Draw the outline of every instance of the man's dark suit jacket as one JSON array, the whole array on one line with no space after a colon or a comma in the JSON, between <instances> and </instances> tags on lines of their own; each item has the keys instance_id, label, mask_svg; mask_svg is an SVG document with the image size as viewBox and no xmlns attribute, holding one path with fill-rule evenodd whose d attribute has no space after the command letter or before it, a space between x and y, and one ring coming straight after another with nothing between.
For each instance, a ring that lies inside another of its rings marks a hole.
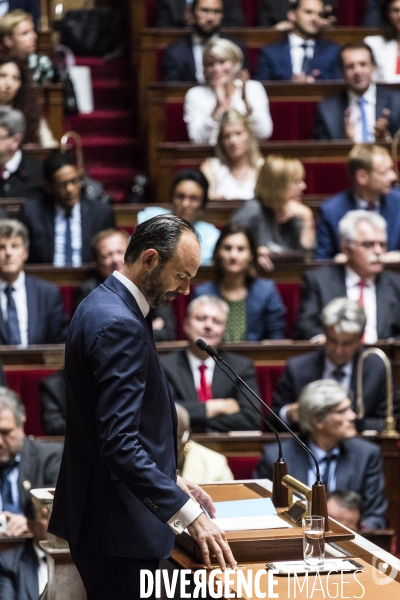
<instances>
[{"instance_id":1,"label":"man's dark suit jacket","mask_svg":"<svg viewBox=\"0 0 400 600\"><path fill-rule=\"evenodd\" d=\"M278 413L283 406L298 401L302 389L311 382L321 379L324 371L326 354L324 348L291 358L287 362L273 398L273 410ZM381 359L375 355L370 355L365 360L363 367L363 375L362 384L365 415L362 425L362 429L371 429L382 430L386 413L386 370ZM355 411L356 404L357 384L357 367L361 351L354 354L353 365L350 387L352 391L352 406ZM394 401L394 416L398 416L398 400L396 386L393 379Z\"/></svg>"},{"instance_id":2,"label":"man's dark suit jacket","mask_svg":"<svg viewBox=\"0 0 400 600\"><path fill-rule=\"evenodd\" d=\"M0 554L0 600L38 600L39 596L38 573L38 560L33 545L32 539L28 539L22 544Z\"/></svg>"},{"instance_id":3,"label":"man's dark suit jacket","mask_svg":"<svg viewBox=\"0 0 400 600\"><path fill-rule=\"evenodd\" d=\"M184 17L187 4L186 0L157 0L157 27L163 28L176 27L187 27ZM223 0L224 14L222 24L223 27L242 27L245 25L243 13L240 0Z\"/></svg>"},{"instance_id":4,"label":"man's dark suit jacket","mask_svg":"<svg viewBox=\"0 0 400 600\"><path fill-rule=\"evenodd\" d=\"M255 79L260 80L291 80L293 75L289 39L287 38L277 43L264 46L260 51L256 72ZM315 79L322 80L332 80L341 78L341 74L338 62L338 56L340 48L338 44L322 39L317 39L315 45L311 69L316 69L321 72Z\"/></svg>"},{"instance_id":5,"label":"man's dark suit jacket","mask_svg":"<svg viewBox=\"0 0 400 600\"><path fill-rule=\"evenodd\" d=\"M181 40L173 44L166 49L164 54L162 71L163 73L163 80L169 82L179 81L184 82L197 82L196 75L196 68L193 51L192 40L191 34ZM247 49L245 43L225 36L220 36L226 39L229 39L240 47L244 56L244 68L247 68Z\"/></svg>"},{"instance_id":6,"label":"man's dark suit jacket","mask_svg":"<svg viewBox=\"0 0 400 600\"><path fill-rule=\"evenodd\" d=\"M364 13L363 25L370 27L379 27L382 22L381 7L382 9L383 0L366 0L365 6Z\"/></svg>"},{"instance_id":7,"label":"man's dark suit jacket","mask_svg":"<svg viewBox=\"0 0 400 600\"><path fill-rule=\"evenodd\" d=\"M42 379L39 384L41 407L41 420L42 426L46 435L64 436L66 425L66 389L65 370L62 369Z\"/></svg>"},{"instance_id":8,"label":"man's dark suit jacket","mask_svg":"<svg viewBox=\"0 0 400 600\"><path fill-rule=\"evenodd\" d=\"M290 8L290 4L289 0L259 0L259 11L258 26L271 27L282 21L287 21L287 13ZM323 0L324 4L332 6L334 15L337 13L337 0Z\"/></svg>"},{"instance_id":9,"label":"man's dark suit jacket","mask_svg":"<svg viewBox=\"0 0 400 600\"><path fill-rule=\"evenodd\" d=\"M229 415L220 415L210 419L206 417L205 403L199 402L186 352L177 351L161 359L171 387L173 399L187 409L190 416L192 428L198 431L218 431L223 432L239 430L256 430L260 428L260 421L258 416L247 400L243 396L233 385L226 375L216 365L214 372L212 383L213 398L233 398L239 403L241 410L237 413ZM220 355L242 378L255 392L259 395L256 374L252 362L248 359L221 350ZM239 384L242 389L245 387Z\"/></svg>"},{"instance_id":10,"label":"man's dark suit jacket","mask_svg":"<svg viewBox=\"0 0 400 600\"><path fill-rule=\"evenodd\" d=\"M55 227L55 207L50 198L43 196L39 198L29 199L21 208L18 219L28 228L30 241L29 263L53 263L54 257ZM110 228L115 228L115 220L112 207L81 197L81 206L82 246L82 263L92 262L91 241L94 236L101 231Z\"/></svg>"},{"instance_id":11,"label":"man's dark suit jacket","mask_svg":"<svg viewBox=\"0 0 400 600\"><path fill-rule=\"evenodd\" d=\"M376 444L355 437L344 440L339 446L340 452L336 469L336 490L350 490L358 492L362 497L361 510L361 519L366 529L382 528L386 527L386 516L387 502L384 496L384 481L382 459L380 449ZM288 473L308 485L308 471L311 465L310 458L294 439L282 441L283 457L288 466ZM273 464L278 458L278 449L277 444L268 444L264 446L260 461L254 473L254 478L267 478L272 479L273 469Z\"/></svg>"},{"instance_id":12,"label":"man's dark suit jacket","mask_svg":"<svg viewBox=\"0 0 400 600\"><path fill-rule=\"evenodd\" d=\"M23 153L22 156L21 162L17 170L7 179L0 179L0 197L25 198L31 198L40 195L43 184L42 164Z\"/></svg>"},{"instance_id":13,"label":"man's dark suit jacket","mask_svg":"<svg viewBox=\"0 0 400 600\"><path fill-rule=\"evenodd\" d=\"M295 328L294 339L310 339L319 334L323 333L320 318L321 311L332 299L346 296L345 269L343 265L333 265L307 271L301 281L299 311L297 324ZM384 271L377 275L375 282L376 288L377 320L377 331L378 339L400 338L400 276L389 271Z\"/></svg>"},{"instance_id":14,"label":"man's dark suit jacket","mask_svg":"<svg viewBox=\"0 0 400 600\"><path fill-rule=\"evenodd\" d=\"M68 328L68 318L65 312L63 300L60 292L57 286L32 276L25 275L25 282L27 299L28 321L28 344L53 344L64 343L66 339ZM4 320L2 311L0 309L0 344L8 345L8 333L6 324Z\"/></svg>"},{"instance_id":15,"label":"man's dark suit jacket","mask_svg":"<svg viewBox=\"0 0 400 600\"><path fill-rule=\"evenodd\" d=\"M340 245L338 231L339 222L347 212L358 208L356 202L353 190L349 189L336 195L322 203L320 207L320 213L317 226L317 247L315 257L319 259L333 258L340 250ZM388 250L400 250L400 192L393 189L390 193L381 197L380 214L386 220L387 226Z\"/></svg>"},{"instance_id":16,"label":"man's dark suit jacket","mask_svg":"<svg viewBox=\"0 0 400 600\"><path fill-rule=\"evenodd\" d=\"M66 345L67 419L65 445L55 496L49 531L77 546L83 549L90 547L103 554L144 559L158 559L170 556L176 536L166 522L188 501L188 496L176 484L176 433L177 421L175 407L169 392L166 376L157 353L150 329L130 291L115 276L111 276L92 292L91 297L80 304L73 318Z\"/></svg>"},{"instance_id":17,"label":"man's dark suit jacket","mask_svg":"<svg viewBox=\"0 0 400 600\"><path fill-rule=\"evenodd\" d=\"M343 91L339 95L328 97L322 100L317 106L314 122L313 135L314 139L346 139L344 117L348 104L347 92ZM376 119L381 118L383 109L390 109L388 128L392 137L399 127L400 119L400 92L378 84L377 88L376 105Z\"/></svg>"}]
</instances>

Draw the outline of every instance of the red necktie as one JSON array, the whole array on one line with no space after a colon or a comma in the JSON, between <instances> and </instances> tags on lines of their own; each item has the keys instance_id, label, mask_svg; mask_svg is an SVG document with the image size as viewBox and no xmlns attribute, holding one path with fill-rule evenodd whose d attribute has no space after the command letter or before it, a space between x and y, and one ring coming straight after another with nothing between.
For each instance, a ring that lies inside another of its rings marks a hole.
<instances>
[{"instance_id":1,"label":"red necktie","mask_svg":"<svg viewBox=\"0 0 400 600\"><path fill-rule=\"evenodd\" d=\"M200 402L205 402L208 400L212 399L212 394L210 386L207 382L205 372L207 367L204 363L199 366L200 376L200 388L198 391L198 398Z\"/></svg>"},{"instance_id":2,"label":"red necktie","mask_svg":"<svg viewBox=\"0 0 400 600\"><path fill-rule=\"evenodd\" d=\"M366 286L366 282L365 281L361 279L357 285L359 286L360 290L359 299L358 297L358 302L360 306L363 310L365 310L364 301L364 290ZM362 337L362 342L364 343L365 341L365 331Z\"/></svg>"}]
</instances>

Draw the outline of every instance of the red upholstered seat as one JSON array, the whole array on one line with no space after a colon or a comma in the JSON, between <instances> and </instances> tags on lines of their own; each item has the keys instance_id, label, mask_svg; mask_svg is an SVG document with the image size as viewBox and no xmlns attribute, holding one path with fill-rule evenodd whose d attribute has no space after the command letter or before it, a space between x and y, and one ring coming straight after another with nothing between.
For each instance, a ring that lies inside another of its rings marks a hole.
<instances>
[{"instance_id":1,"label":"red upholstered seat","mask_svg":"<svg viewBox=\"0 0 400 600\"><path fill-rule=\"evenodd\" d=\"M64 302L64 306L67 314L69 318L72 318L73 312L73 307L74 297L76 286L59 286L60 291Z\"/></svg>"},{"instance_id":2,"label":"red upholstered seat","mask_svg":"<svg viewBox=\"0 0 400 600\"><path fill-rule=\"evenodd\" d=\"M307 194L335 194L351 186L351 182L346 169L346 164L342 162L330 162L318 161L316 158L315 162L303 162L306 172Z\"/></svg>"},{"instance_id":3,"label":"red upholstered seat","mask_svg":"<svg viewBox=\"0 0 400 600\"><path fill-rule=\"evenodd\" d=\"M252 473L259 461L259 455L252 455L248 456L228 456L227 458L228 464L236 480L243 479L252 479Z\"/></svg>"},{"instance_id":4,"label":"red upholstered seat","mask_svg":"<svg viewBox=\"0 0 400 600\"><path fill-rule=\"evenodd\" d=\"M276 285L286 309L286 324L285 337L289 339L292 337L292 330L297 320L300 291L300 287L298 283L277 283Z\"/></svg>"},{"instance_id":5,"label":"red upholstered seat","mask_svg":"<svg viewBox=\"0 0 400 600\"><path fill-rule=\"evenodd\" d=\"M145 4L146 8L146 26L149 27L155 27L156 25L156 10L157 0L146 0Z\"/></svg>"},{"instance_id":6,"label":"red upholstered seat","mask_svg":"<svg viewBox=\"0 0 400 600\"><path fill-rule=\"evenodd\" d=\"M338 21L338 25L345 26L358 26L362 24L363 20L365 9L366 0L339 0Z\"/></svg>"},{"instance_id":7,"label":"red upholstered seat","mask_svg":"<svg viewBox=\"0 0 400 600\"><path fill-rule=\"evenodd\" d=\"M186 125L183 119L183 103L179 102L171 102L165 104L165 142L174 142L189 141L187 133Z\"/></svg>"},{"instance_id":8,"label":"red upholstered seat","mask_svg":"<svg viewBox=\"0 0 400 600\"><path fill-rule=\"evenodd\" d=\"M282 374L284 367L281 365L256 365L256 371L260 392L260 396L268 406L272 406L272 397L277 384ZM266 425L262 425L263 431L268 429ZM268 417L268 412L265 408L265 413Z\"/></svg>"},{"instance_id":9,"label":"red upholstered seat","mask_svg":"<svg viewBox=\"0 0 400 600\"><path fill-rule=\"evenodd\" d=\"M312 101L301 102L297 101L284 102L278 101L270 101L270 110L273 123L273 133L270 139L279 141L286 140L308 140L312 138L312 133L314 120L314 116L317 103Z\"/></svg>"}]
</instances>

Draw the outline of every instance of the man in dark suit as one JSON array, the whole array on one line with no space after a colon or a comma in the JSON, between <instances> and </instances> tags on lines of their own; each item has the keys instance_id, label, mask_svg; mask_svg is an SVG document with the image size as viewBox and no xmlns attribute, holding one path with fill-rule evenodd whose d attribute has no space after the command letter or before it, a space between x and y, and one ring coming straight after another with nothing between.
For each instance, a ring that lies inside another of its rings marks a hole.
<instances>
[{"instance_id":1,"label":"man in dark suit","mask_svg":"<svg viewBox=\"0 0 400 600\"><path fill-rule=\"evenodd\" d=\"M382 15L381 11L382 11L383 0L366 0L364 12L363 25L369 27L379 27L382 22Z\"/></svg>"},{"instance_id":2,"label":"man in dark suit","mask_svg":"<svg viewBox=\"0 0 400 600\"><path fill-rule=\"evenodd\" d=\"M386 516L387 502L384 496L384 481L382 459L379 446L356 437L356 430L354 424L356 416L351 407L351 402L344 387L334 380L319 380L307 385L303 390L299 399L299 426L304 436L304 440L318 461L320 469L321 479L329 492L337 489L355 491L361 495L361 527L365 529L384 528L386 524ZM283 441L283 456L288 466L288 473L311 487L316 481L315 467L309 456L294 439ZM272 479L274 461L277 461L278 451L276 443L264 446L260 462L256 468L254 477Z\"/></svg>"},{"instance_id":3,"label":"man in dark suit","mask_svg":"<svg viewBox=\"0 0 400 600\"><path fill-rule=\"evenodd\" d=\"M352 43L346 45L341 49L340 56L341 67L348 88L338 95L325 98L318 104L315 116L313 135L314 139L346 139L358 142L389 141L398 128L400 120L400 92L381 85L376 85L373 81L373 75L376 68L376 63L372 51L366 43Z\"/></svg>"},{"instance_id":4,"label":"man in dark suit","mask_svg":"<svg viewBox=\"0 0 400 600\"><path fill-rule=\"evenodd\" d=\"M301 283L299 313L294 337L298 339L311 339L322 334L321 311L333 298L346 296L358 302L363 306L367 320L364 338L364 342L374 344L379 339L400 338L400 276L384 269L385 255L387 246L386 223L382 217L374 212L358 210L348 212L339 223L339 233L341 241L341 249L347 264L338 264L307 271L304 275Z\"/></svg>"},{"instance_id":5,"label":"man in dark suit","mask_svg":"<svg viewBox=\"0 0 400 600\"><path fill-rule=\"evenodd\" d=\"M24 198L29 197L33 197L40 194L43 182L42 167L41 163L31 158L25 153L20 148L25 132L26 127L24 115L20 111L7 106L2 106L0 109L0 197L19 197Z\"/></svg>"},{"instance_id":6,"label":"man in dark suit","mask_svg":"<svg viewBox=\"0 0 400 600\"><path fill-rule=\"evenodd\" d=\"M209 496L196 485L176 477L176 413L164 372L155 348L148 316L150 308L167 303L180 294L189 294L190 279L195 276L200 262L200 246L196 232L188 222L168 214L150 219L137 227L125 254L125 264L94 291L87 300L81 303L75 313L66 346L67 418L65 447L48 531L68 540L73 558L86 588L88 600L108 600L112 597L122 600L140 597L140 569L156 570L160 559L169 557L174 545L174 533L180 533L187 527L193 539L201 542L204 561L209 564L209 552L216 554L222 568L226 562L233 567L235 562L223 533L203 513L200 504L214 515L215 509Z\"/></svg>"},{"instance_id":7,"label":"man in dark suit","mask_svg":"<svg viewBox=\"0 0 400 600\"><path fill-rule=\"evenodd\" d=\"M188 7L191 3L186 0L158 0L157 5L157 27L161 28L178 27L184 27L191 22L192 18L193 7ZM223 8L222 27L241 27L245 26L243 13L240 0L223 0Z\"/></svg>"},{"instance_id":8,"label":"man in dark suit","mask_svg":"<svg viewBox=\"0 0 400 600\"><path fill-rule=\"evenodd\" d=\"M35 277L26 275L24 271L24 265L29 251L29 237L25 225L15 220L5 219L0 222L0 344L5 345L57 344L65 342L68 326L68 318L65 312L62 298L58 287Z\"/></svg>"},{"instance_id":9,"label":"man in dark suit","mask_svg":"<svg viewBox=\"0 0 400 600\"><path fill-rule=\"evenodd\" d=\"M24 432L25 414L25 409L16 393L4 387L0 387L0 429L1 433L0 448L0 483L1 511L7 516L7 534L11 536L18 536L28 531L27 520L23 513L23 509L30 496L30 489L39 487L54 486L56 482L62 453L62 444L39 441L26 437Z\"/></svg>"},{"instance_id":10,"label":"man in dark suit","mask_svg":"<svg viewBox=\"0 0 400 600\"><path fill-rule=\"evenodd\" d=\"M262 80L289 80L314 83L316 79L321 80L328 80L337 79L341 76L338 59L340 45L318 38L322 28L323 0L296 0L288 13L288 18L293 27L285 39L277 43L264 46L260 51L255 79Z\"/></svg>"},{"instance_id":11,"label":"man in dark suit","mask_svg":"<svg viewBox=\"0 0 400 600\"><path fill-rule=\"evenodd\" d=\"M47 583L48 575L46 556L38 543L47 539L48 516L46 507L39 511L34 505L30 497L26 503L24 510L30 532L32 532L33 537L11 549L0 554L0 600L38 600Z\"/></svg>"},{"instance_id":12,"label":"man in dark suit","mask_svg":"<svg viewBox=\"0 0 400 600\"><path fill-rule=\"evenodd\" d=\"M273 397L273 408L286 423L292 426L298 422L298 399L302 390L307 384L320 379L335 379L345 387L352 399L352 407L356 414L363 412L363 417L358 418L356 424L359 431L366 429L382 430L385 424L387 387L385 366L380 357L373 355L368 356L363 367L362 388L364 409L360 412L356 405L358 387L357 380L357 371L362 348L362 340L366 323L365 313L358 303L348 298L335 298L324 307L320 318L325 339L325 347L289 359ZM394 401L394 416L398 417L398 400L395 382L393 379Z\"/></svg>"},{"instance_id":13,"label":"man in dark suit","mask_svg":"<svg viewBox=\"0 0 400 600\"><path fill-rule=\"evenodd\" d=\"M386 148L372 144L357 144L352 149L347 160L347 168L353 183L352 188L339 193L325 201L321 205L317 228L317 247L315 257L319 259L333 258L340 250L338 226L340 221L347 212L358 209L363 209L380 214L386 220L388 249L391 255L386 257L395 262L399 261L400 255L396 251L400 250L400 192L391 187L397 178L392 159L389 152Z\"/></svg>"},{"instance_id":14,"label":"man in dark suit","mask_svg":"<svg viewBox=\"0 0 400 600\"><path fill-rule=\"evenodd\" d=\"M192 33L181 40L173 44L166 49L163 62L163 80L171 82L177 81L205 83L203 71L203 54L205 43L212 38L220 35L220 29L223 16L223 4L222 0L194 0L191 11L191 17ZM245 59L245 67L246 63L247 50L244 43L236 40L230 39L240 47L243 52Z\"/></svg>"},{"instance_id":15,"label":"man in dark suit","mask_svg":"<svg viewBox=\"0 0 400 600\"><path fill-rule=\"evenodd\" d=\"M46 194L42 194L40 198L30 199L21 207L19 218L28 228L30 239L29 263L51 263L55 266L70 266L77 267L92 261L91 246L91 239L102 230L115 227L115 220L112 207L89 199L82 190L82 175L75 165L73 160L67 155L55 149L44 162L43 167L46 184Z\"/></svg>"},{"instance_id":16,"label":"man in dark suit","mask_svg":"<svg viewBox=\"0 0 400 600\"><path fill-rule=\"evenodd\" d=\"M259 0L259 12L258 25L264 27L272 27L284 31L291 30L292 25L287 19L287 14L295 0L291 1L292 0ZM337 11L337 0L323 0L324 6L324 20L326 24L332 25L335 23L336 19L335 15Z\"/></svg>"},{"instance_id":17,"label":"man in dark suit","mask_svg":"<svg viewBox=\"0 0 400 600\"><path fill-rule=\"evenodd\" d=\"M200 338L213 347L218 347L222 341L229 309L226 303L218 297L202 295L192 301L188 307L184 327L185 332L190 344L185 352L177 351L162 359L171 388L174 401L180 403L188 410L193 431L211 431L254 430L259 429L260 425L259 419L254 409L242 394L233 385L226 375L216 367L213 359L196 346L196 340ZM233 354L221 351L221 355L244 380L253 389L258 393L256 374L251 361Z\"/></svg>"}]
</instances>

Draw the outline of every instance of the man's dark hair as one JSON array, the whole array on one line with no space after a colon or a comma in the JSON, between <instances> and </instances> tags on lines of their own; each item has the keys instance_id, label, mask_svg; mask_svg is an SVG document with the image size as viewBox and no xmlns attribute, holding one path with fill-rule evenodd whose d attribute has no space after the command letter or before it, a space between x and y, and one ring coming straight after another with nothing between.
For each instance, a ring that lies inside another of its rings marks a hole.
<instances>
[{"instance_id":1,"label":"man's dark hair","mask_svg":"<svg viewBox=\"0 0 400 600\"><path fill-rule=\"evenodd\" d=\"M197 8L197 4L198 5L200 0L193 0L192 5L192 11L193 11ZM223 4L222 0L221 1L222 5L222 9L223 8Z\"/></svg>"},{"instance_id":2,"label":"man's dark hair","mask_svg":"<svg viewBox=\"0 0 400 600\"><path fill-rule=\"evenodd\" d=\"M145 250L152 249L157 250L159 257L159 268L164 266L175 254L181 235L185 232L193 234L200 243L200 236L193 226L187 221L181 218L171 215L159 215L148 220L136 227L135 231L130 240L124 259L127 264L133 264Z\"/></svg>"},{"instance_id":3,"label":"man's dark hair","mask_svg":"<svg viewBox=\"0 0 400 600\"><path fill-rule=\"evenodd\" d=\"M331 499L335 499L340 506L349 510L354 510L361 511L361 502L362 500L360 494L354 491L348 490L341 490L340 489L327 493L327 500Z\"/></svg>"},{"instance_id":4,"label":"man's dark hair","mask_svg":"<svg viewBox=\"0 0 400 600\"><path fill-rule=\"evenodd\" d=\"M352 50L365 50L369 52L372 64L376 66L376 61L372 50L369 45L364 42L355 42L346 44L341 48L339 56L339 61L340 67L343 71L344 66L343 59L343 55L345 51Z\"/></svg>"},{"instance_id":5,"label":"man's dark hair","mask_svg":"<svg viewBox=\"0 0 400 600\"><path fill-rule=\"evenodd\" d=\"M74 160L71 156L66 153L64 153L57 149L54 149L50 154L43 163L43 169L44 177L46 181L51 183L53 179L54 174L60 169L66 166L72 166L76 168L76 165Z\"/></svg>"},{"instance_id":6,"label":"man's dark hair","mask_svg":"<svg viewBox=\"0 0 400 600\"><path fill-rule=\"evenodd\" d=\"M202 207L203 209L208 201L208 196L209 184L207 179L202 172L198 169L185 169L178 171L174 177L171 188L171 200L176 188L182 181L193 181L201 187L203 191Z\"/></svg>"}]
</instances>

